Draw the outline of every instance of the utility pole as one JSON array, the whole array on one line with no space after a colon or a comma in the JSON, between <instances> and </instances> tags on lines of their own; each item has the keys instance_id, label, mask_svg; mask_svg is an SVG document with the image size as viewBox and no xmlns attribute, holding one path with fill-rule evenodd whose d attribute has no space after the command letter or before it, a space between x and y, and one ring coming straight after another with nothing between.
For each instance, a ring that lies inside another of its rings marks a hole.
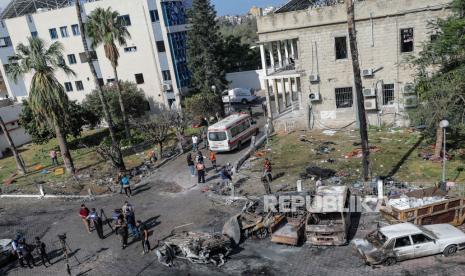
<instances>
[{"instance_id":1,"label":"utility pole","mask_svg":"<svg viewBox=\"0 0 465 276\"><path fill-rule=\"evenodd\" d=\"M366 115L364 105L364 99L362 91L362 81L360 71L360 66L358 56L357 40L356 35L354 12L354 5L353 0L345 0L346 4L348 29L350 50L351 54L354 77L355 90L356 94L356 104L358 114L359 124L359 129L361 141L362 151L363 157L362 155L363 174L364 180L367 181L369 173L369 149L367 127Z\"/></svg>"}]
</instances>

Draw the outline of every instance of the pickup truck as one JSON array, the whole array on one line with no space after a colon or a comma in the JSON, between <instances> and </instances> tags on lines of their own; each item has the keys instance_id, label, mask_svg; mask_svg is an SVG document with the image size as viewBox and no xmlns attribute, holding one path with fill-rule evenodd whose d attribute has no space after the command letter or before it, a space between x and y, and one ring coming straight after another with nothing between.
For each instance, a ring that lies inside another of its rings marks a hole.
<instances>
[{"instance_id":1,"label":"pickup truck","mask_svg":"<svg viewBox=\"0 0 465 276\"><path fill-rule=\"evenodd\" d=\"M354 239L352 243L368 265L381 264L388 266L393 265L399 261L442 253L446 257L454 254L459 250L465 248L465 233L450 224L437 224L422 226L418 226L411 223L401 223L380 228L368 234L365 239Z\"/></svg>"}]
</instances>

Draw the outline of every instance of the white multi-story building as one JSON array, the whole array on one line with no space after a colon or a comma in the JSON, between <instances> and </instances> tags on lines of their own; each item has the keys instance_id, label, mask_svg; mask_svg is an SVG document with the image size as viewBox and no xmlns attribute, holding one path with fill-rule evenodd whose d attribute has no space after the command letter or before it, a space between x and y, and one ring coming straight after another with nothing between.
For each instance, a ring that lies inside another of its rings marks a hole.
<instances>
[{"instance_id":1,"label":"white multi-story building","mask_svg":"<svg viewBox=\"0 0 465 276\"><path fill-rule=\"evenodd\" d=\"M119 79L134 82L144 91L152 111L156 110L160 103L171 107L173 103L179 104L182 94L187 91L189 83L189 75L186 62L186 10L191 4L191 0L81 0L84 24L88 15L98 7L111 9L118 12L124 21L131 36L125 47L119 47L120 55L118 70ZM5 67L8 63L8 58L15 53L15 47L20 43L27 43L27 37L38 36L48 44L58 41L64 45L64 60L77 75L69 76L61 72L57 73L57 78L64 86L70 99L80 101L95 88L90 69L85 59L84 50L81 40L76 9L72 0L13 0L5 9L1 15L0 34L0 71L5 81L6 89L10 97L17 98L27 97L32 74L28 74L15 82L5 74ZM97 56L94 62L101 83L109 83L115 79L110 62L105 56L103 46L99 46L95 51Z\"/></svg>"}]
</instances>

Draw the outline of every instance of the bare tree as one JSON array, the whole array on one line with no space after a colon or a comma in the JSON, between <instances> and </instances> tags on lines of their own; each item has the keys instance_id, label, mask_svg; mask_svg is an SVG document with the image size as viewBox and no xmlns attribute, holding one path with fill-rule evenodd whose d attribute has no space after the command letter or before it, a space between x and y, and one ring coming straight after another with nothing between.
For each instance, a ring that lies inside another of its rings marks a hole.
<instances>
[{"instance_id":1,"label":"bare tree","mask_svg":"<svg viewBox=\"0 0 465 276\"><path fill-rule=\"evenodd\" d=\"M190 114L181 110L173 110L171 111L170 112L170 117L171 127L174 129L178 143L178 146L180 153L184 153L184 150L183 145L185 142L185 138L184 136L185 130L188 126L190 121Z\"/></svg>"},{"instance_id":2,"label":"bare tree","mask_svg":"<svg viewBox=\"0 0 465 276\"><path fill-rule=\"evenodd\" d=\"M138 128L141 133L146 139L146 140L151 141L157 145L158 159L161 160L163 151L163 144L166 140L168 136L168 133L172 126L171 121L171 112L163 108L160 113L151 116L147 118L141 119L135 122L135 127Z\"/></svg>"},{"instance_id":3,"label":"bare tree","mask_svg":"<svg viewBox=\"0 0 465 276\"><path fill-rule=\"evenodd\" d=\"M17 167L17 171L21 174L26 174L26 170L23 162L21 158L7 128L4 122L2 117L0 115L0 123L1 129L5 136L9 144L11 150L15 159Z\"/></svg>"},{"instance_id":4,"label":"bare tree","mask_svg":"<svg viewBox=\"0 0 465 276\"><path fill-rule=\"evenodd\" d=\"M352 62L353 71L354 75L354 80L356 93L357 107L359 123L359 129L361 141L362 151L363 176L365 180L368 180L369 172L369 145L367 127L366 115L364 105L364 99L362 91L362 81L360 72L360 68L358 56L357 40L356 35L354 12L354 5L353 0L346 0L347 17L349 40Z\"/></svg>"}]
</instances>

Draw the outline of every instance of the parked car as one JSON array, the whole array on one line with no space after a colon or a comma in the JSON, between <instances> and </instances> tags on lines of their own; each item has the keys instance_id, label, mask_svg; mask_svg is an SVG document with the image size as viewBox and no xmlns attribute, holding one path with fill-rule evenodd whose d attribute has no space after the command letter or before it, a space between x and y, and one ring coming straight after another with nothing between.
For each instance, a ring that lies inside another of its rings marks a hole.
<instances>
[{"instance_id":1,"label":"parked car","mask_svg":"<svg viewBox=\"0 0 465 276\"><path fill-rule=\"evenodd\" d=\"M253 94L251 89L239 88L235 88L230 90L223 92L223 96L222 99L224 103L240 103L245 104L253 102L258 98Z\"/></svg>"},{"instance_id":2,"label":"parked car","mask_svg":"<svg viewBox=\"0 0 465 276\"><path fill-rule=\"evenodd\" d=\"M399 261L442 253L446 257L454 254L459 250L465 248L465 233L450 224L438 224L419 226L409 223L401 223L380 228L368 234L365 239L355 239L352 242L360 254L368 265L379 264L383 264L388 266L393 265Z\"/></svg>"},{"instance_id":3,"label":"parked car","mask_svg":"<svg viewBox=\"0 0 465 276\"><path fill-rule=\"evenodd\" d=\"M12 240L10 239L0 239L0 266L1 266L7 263L14 258L12 244Z\"/></svg>"}]
</instances>

